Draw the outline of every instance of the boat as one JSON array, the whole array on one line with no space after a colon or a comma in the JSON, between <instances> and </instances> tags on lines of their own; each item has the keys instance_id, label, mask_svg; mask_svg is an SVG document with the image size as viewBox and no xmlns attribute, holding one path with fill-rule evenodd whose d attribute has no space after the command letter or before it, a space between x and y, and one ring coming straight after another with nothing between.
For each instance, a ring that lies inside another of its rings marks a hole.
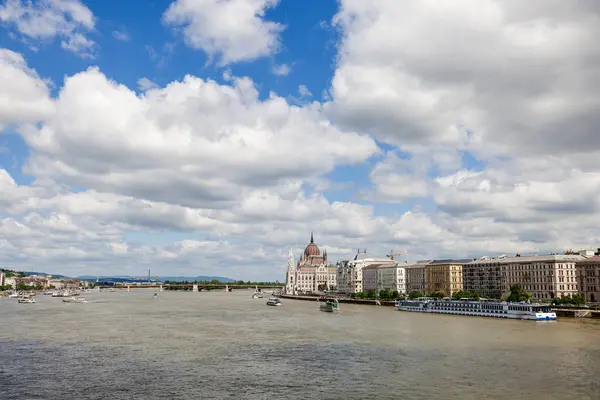
<instances>
[{"instance_id":1,"label":"boat","mask_svg":"<svg viewBox=\"0 0 600 400\"><path fill-rule=\"evenodd\" d=\"M50 295L50 296L54 293L51 291L46 291L42 293L44 294L42 295Z\"/></svg>"},{"instance_id":2,"label":"boat","mask_svg":"<svg viewBox=\"0 0 600 400\"><path fill-rule=\"evenodd\" d=\"M158 294L159 293L155 292L153 293L153 297L151 298L156 299L158 298Z\"/></svg>"},{"instance_id":3,"label":"boat","mask_svg":"<svg viewBox=\"0 0 600 400\"><path fill-rule=\"evenodd\" d=\"M63 298L62 301L66 303L85 303L87 302L85 298L83 297L78 296L78 297L73 296L71 297Z\"/></svg>"},{"instance_id":4,"label":"boat","mask_svg":"<svg viewBox=\"0 0 600 400\"><path fill-rule=\"evenodd\" d=\"M67 297L69 296L69 292L67 291L55 291L57 292L53 292L51 296L54 297Z\"/></svg>"},{"instance_id":5,"label":"boat","mask_svg":"<svg viewBox=\"0 0 600 400\"><path fill-rule=\"evenodd\" d=\"M326 301L324 302L319 301L319 310L325 312L339 312L340 310L339 303L337 299L326 299Z\"/></svg>"},{"instance_id":6,"label":"boat","mask_svg":"<svg viewBox=\"0 0 600 400\"><path fill-rule=\"evenodd\" d=\"M418 299L414 300L401 300L396 303L397 309L401 311L419 312L445 314L488 317L510 319L544 321L557 320L556 313L551 310L549 305L545 304L516 303L512 302L495 302L468 300L443 300Z\"/></svg>"},{"instance_id":7,"label":"boat","mask_svg":"<svg viewBox=\"0 0 600 400\"><path fill-rule=\"evenodd\" d=\"M261 292L255 292L254 294L253 292L252 298L255 299L263 298L263 296Z\"/></svg>"},{"instance_id":8,"label":"boat","mask_svg":"<svg viewBox=\"0 0 600 400\"><path fill-rule=\"evenodd\" d=\"M17 298L17 299L21 296L17 293L13 293L9 295L8 294L8 298Z\"/></svg>"},{"instance_id":9,"label":"boat","mask_svg":"<svg viewBox=\"0 0 600 400\"><path fill-rule=\"evenodd\" d=\"M270 306L281 306L283 305L280 299L279 298L271 297L270 297L267 302L266 304Z\"/></svg>"},{"instance_id":10,"label":"boat","mask_svg":"<svg viewBox=\"0 0 600 400\"><path fill-rule=\"evenodd\" d=\"M18 302L19 303L36 303L36 301L34 297L26 296L21 296L23 297L19 297Z\"/></svg>"}]
</instances>

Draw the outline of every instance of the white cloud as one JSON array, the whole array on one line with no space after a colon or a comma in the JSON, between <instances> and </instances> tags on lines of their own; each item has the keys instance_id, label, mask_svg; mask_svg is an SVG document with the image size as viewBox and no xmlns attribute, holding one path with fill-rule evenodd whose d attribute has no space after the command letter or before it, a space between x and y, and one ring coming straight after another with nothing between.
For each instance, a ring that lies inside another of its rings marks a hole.
<instances>
[{"instance_id":1,"label":"white cloud","mask_svg":"<svg viewBox=\"0 0 600 400\"><path fill-rule=\"evenodd\" d=\"M112 32L112 36L117 40L125 42L127 42L131 40L131 38L129 34L126 30L116 30Z\"/></svg>"},{"instance_id":2,"label":"white cloud","mask_svg":"<svg viewBox=\"0 0 600 400\"><path fill-rule=\"evenodd\" d=\"M370 138L339 130L323 119L317 105L302 107L291 106L283 99L273 94L266 100L260 102L254 83L247 78L234 78L230 86L189 76L162 89L153 89L140 96L126 87L110 81L95 67L67 78L55 103L56 113L37 128L24 129L23 134L32 151L26 170L39 178L51 178L72 185L190 206L224 207L253 188L274 188L329 172L337 165L360 163L377 151L377 146ZM156 187L156 180L164 182L164 186ZM311 150L306 152L297 151L302 148Z\"/></svg>"},{"instance_id":3,"label":"white cloud","mask_svg":"<svg viewBox=\"0 0 600 400\"><path fill-rule=\"evenodd\" d=\"M154 82L146 77L141 77L143 78L138 79L137 83L138 87L139 90L144 91L157 88L160 86Z\"/></svg>"},{"instance_id":4,"label":"white cloud","mask_svg":"<svg viewBox=\"0 0 600 400\"><path fill-rule=\"evenodd\" d=\"M301 98L302 97L312 97L312 92L304 85L302 84L298 86L298 92Z\"/></svg>"},{"instance_id":5,"label":"white cloud","mask_svg":"<svg viewBox=\"0 0 600 400\"><path fill-rule=\"evenodd\" d=\"M49 89L47 83L39 77L35 71L29 68L22 55L9 50L0 48L0 89L0 133L3 125L30 123L34 123L51 114L55 108L49 97Z\"/></svg>"},{"instance_id":6,"label":"white cloud","mask_svg":"<svg viewBox=\"0 0 600 400\"><path fill-rule=\"evenodd\" d=\"M277 76L287 76L291 72L291 68L289 65L285 64L276 64L272 66L272 73Z\"/></svg>"},{"instance_id":7,"label":"white cloud","mask_svg":"<svg viewBox=\"0 0 600 400\"><path fill-rule=\"evenodd\" d=\"M280 47L279 34L286 28L281 24L266 20L264 16L266 10L277 6L280 0L175 0L164 13L163 22L174 27L181 27L186 42L191 48L200 49L206 52L210 59L218 57L220 65L252 60L275 53Z\"/></svg>"},{"instance_id":8,"label":"white cloud","mask_svg":"<svg viewBox=\"0 0 600 400\"><path fill-rule=\"evenodd\" d=\"M442 143L457 148L471 147L483 156L501 153L529 155L551 151L589 151L600 146L594 127L598 126L600 99L594 88L600 84L597 61L600 51L594 39L600 35L600 20L592 2L535 1L514 3L490 0L467 0L451 3L434 1L406 2L343 0L334 22L343 32L338 64L331 88L333 100L328 106L335 121L373 134L382 140L401 146L409 144L429 145Z\"/></svg>"},{"instance_id":9,"label":"white cloud","mask_svg":"<svg viewBox=\"0 0 600 400\"><path fill-rule=\"evenodd\" d=\"M84 57L91 57L96 43L83 35L94 29L95 19L92 12L78 0L42 0L35 2L16 0L7 0L4 5L0 5L0 22L8 26L13 27L25 38L36 40L52 40L56 38L62 38L61 47L67 50Z\"/></svg>"}]
</instances>

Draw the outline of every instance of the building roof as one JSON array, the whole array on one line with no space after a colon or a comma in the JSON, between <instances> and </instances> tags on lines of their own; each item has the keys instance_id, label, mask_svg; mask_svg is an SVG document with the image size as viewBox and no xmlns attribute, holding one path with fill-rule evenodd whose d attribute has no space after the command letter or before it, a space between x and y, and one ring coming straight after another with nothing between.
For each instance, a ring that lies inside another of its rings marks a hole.
<instances>
[{"instance_id":1,"label":"building roof","mask_svg":"<svg viewBox=\"0 0 600 400\"><path fill-rule=\"evenodd\" d=\"M577 261L577 263L600 263L600 256L596 255L591 257Z\"/></svg>"},{"instance_id":2,"label":"building roof","mask_svg":"<svg viewBox=\"0 0 600 400\"><path fill-rule=\"evenodd\" d=\"M470 259L444 259L434 260L430 263L427 265L462 265L468 263L472 261L472 259L468 258Z\"/></svg>"},{"instance_id":3,"label":"building roof","mask_svg":"<svg viewBox=\"0 0 600 400\"><path fill-rule=\"evenodd\" d=\"M576 255L554 254L548 255L520 256L491 258L487 259L476 259L469 262L468 264L485 264L500 263L504 264L519 263L548 262L558 262L573 261L580 262L581 260L585 260L585 256Z\"/></svg>"}]
</instances>

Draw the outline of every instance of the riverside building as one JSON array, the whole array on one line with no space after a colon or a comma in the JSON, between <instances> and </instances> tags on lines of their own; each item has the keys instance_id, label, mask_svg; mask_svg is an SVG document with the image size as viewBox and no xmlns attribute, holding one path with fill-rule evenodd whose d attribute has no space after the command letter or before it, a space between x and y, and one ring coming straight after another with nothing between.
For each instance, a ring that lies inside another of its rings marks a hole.
<instances>
[{"instance_id":1,"label":"riverside building","mask_svg":"<svg viewBox=\"0 0 600 400\"><path fill-rule=\"evenodd\" d=\"M445 259L443 260L435 260L426 265L425 271L426 273L426 290L428 293L437 292L441 292L450 297L456 292L463 290L463 283L462 266L473 259Z\"/></svg>"},{"instance_id":2,"label":"riverside building","mask_svg":"<svg viewBox=\"0 0 600 400\"><path fill-rule=\"evenodd\" d=\"M578 287L576 269L576 264L586 258L576 254L568 254L562 255L554 254L552 255L524 256L507 257L501 260L502 275L504 280L504 293L508 293L512 285L517 284L521 285L523 289L531 293L534 300L550 300L556 297L562 297L570 295L574 295L578 293Z\"/></svg>"},{"instance_id":3,"label":"riverside building","mask_svg":"<svg viewBox=\"0 0 600 400\"><path fill-rule=\"evenodd\" d=\"M321 251L314 241L314 236L311 232L310 244L309 242L296 265L294 262L293 250L290 246L288 257L286 279L286 293L290 294L307 293L326 290L332 290L336 288L337 284L336 267L332 265L328 265L327 254L326 250Z\"/></svg>"},{"instance_id":4,"label":"riverside building","mask_svg":"<svg viewBox=\"0 0 600 400\"><path fill-rule=\"evenodd\" d=\"M579 291L584 297L586 302L590 302L592 303L600 301L600 255L595 255L585 259L577 261L576 266L578 286Z\"/></svg>"},{"instance_id":5,"label":"riverside building","mask_svg":"<svg viewBox=\"0 0 600 400\"><path fill-rule=\"evenodd\" d=\"M337 273L338 292L343 293L358 293L366 290L363 286L363 268L373 265L395 265L396 261L386 258L375 258L367 256L366 249L362 252L359 250L353 260L347 262L338 266Z\"/></svg>"},{"instance_id":6,"label":"riverside building","mask_svg":"<svg viewBox=\"0 0 600 400\"><path fill-rule=\"evenodd\" d=\"M500 299L505 289L505 280L502 271L502 262L508 257L502 256L496 258L492 258L485 256L467 263L463 265L462 269L463 283L463 289L475 292L483 297L493 299Z\"/></svg>"},{"instance_id":7,"label":"riverside building","mask_svg":"<svg viewBox=\"0 0 600 400\"><path fill-rule=\"evenodd\" d=\"M420 260L413 264L405 266L407 292L422 292L422 293L426 291L426 266L433 261L431 260Z\"/></svg>"}]
</instances>

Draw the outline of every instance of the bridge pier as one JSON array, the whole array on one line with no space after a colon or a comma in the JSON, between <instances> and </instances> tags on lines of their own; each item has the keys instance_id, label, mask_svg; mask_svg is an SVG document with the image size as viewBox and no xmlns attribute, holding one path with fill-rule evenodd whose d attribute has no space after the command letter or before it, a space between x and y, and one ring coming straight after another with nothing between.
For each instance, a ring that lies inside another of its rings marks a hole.
<instances>
[{"instance_id":1,"label":"bridge pier","mask_svg":"<svg viewBox=\"0 0 600 400\"><path fill-rule=\"evenodd\" d=\"M192 288L193 293L194 292L198 292L198 285L196 284L194 284Z\"/></svg>"},{"instance_id":2,"label":"bridge pier","mask_svg":"<svg viewBox=\"0 0 600 400\"><path fill-rule=\"evenodd\" d=\"M163 285L160 285L160 287L159 291L162 292L163 292Z\"/></svg>"},{"instance_id":3,"label":"bridge pier","mask_svg":"<svg viewBox=\"0 0 600 400\"><path fill-rule=\"evenodd\" d=\"M127 285L127 292L130 292L131 291L130 286L131 285Z\"/></svg>"}]
</instances>

